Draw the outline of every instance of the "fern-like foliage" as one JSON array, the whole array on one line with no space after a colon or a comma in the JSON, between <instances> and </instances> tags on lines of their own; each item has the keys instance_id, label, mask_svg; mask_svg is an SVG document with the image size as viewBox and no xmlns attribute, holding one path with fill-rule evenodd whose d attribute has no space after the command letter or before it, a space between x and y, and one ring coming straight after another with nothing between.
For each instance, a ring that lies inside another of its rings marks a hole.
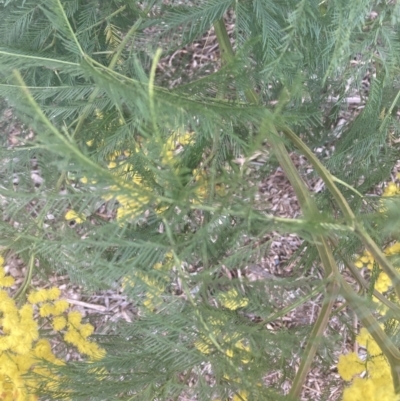
<instances>
[{"instance_id":1,"label":"fern-like foliage","mask_svg":"<svg viewBox=\"0 0 400 401\"><path fill-rule=\"evenodd\" d=\"M88 291L119 290L131 300L135 320L130 324L114 324L98 340L108 353L101 361L55 368L58 384L42 382L46 399L103 400L117 399L136 400L220 399L285 400L280 385L295 374L291 359L310 331L310 327L270 329L279 309L298 306L291 297L312 297L320 282L308 274L315 271L316 252L312 241L290 277L251 281L242 275L247 267L259 263L268 252L268 234L274 231L296 233L308 241L316 233L350 244L348 252L336 253L338 260L359 250L359 243L339 212L332 208L330 195L322 193L318 198L323 214L295 219L276 218L257 191L263 173L249 162L254 152L269 149L261 122L277 129L289 125L313 149L335 141L333 156L322 160L337 178L355 188L344 187L343 194L366 222L373 206L356 195L354 189L365 195L373 185L386 178L395 161L399 131L397 122L399 46L399 5L372 1L325 1L213 0L189 2L160 1L11 0L0 3L0 93L34 132L19 146L1 148L0 187L2 213L0 245L26 258L34 253L41 273L65 273ZM234 16L232 40L235 50L233 61L223 64L219 70L169 89L157 73L160 43L165 57L197 39L227 15ZM371 87L357 118L337 127L337 122L346 109L348 97L358 95L365 72L371 71ZM255 89L260 103L252 105L245 100L248 89ZM40 171L41 183L36 186L31 177L32 164ZM278 378L273 385L265 385L266 376L273 371ZM272 157L265 162L267 167L277 165ZM66 218L71 211L76 219ZM323 344L328 351L333 344Z\"/></svg>"}]
</instances>

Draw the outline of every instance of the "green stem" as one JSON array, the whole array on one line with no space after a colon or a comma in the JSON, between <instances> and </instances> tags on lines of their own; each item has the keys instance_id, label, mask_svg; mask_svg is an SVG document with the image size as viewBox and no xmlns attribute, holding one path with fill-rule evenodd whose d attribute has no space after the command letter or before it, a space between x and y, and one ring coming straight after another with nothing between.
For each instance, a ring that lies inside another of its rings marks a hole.
<instances>
[{"instance_id":1,"label":"green stem","mask_svg":"<svg viewBox=\"0 0 400 401\"><path fill-rule=\"evenodd\" d=\"M129 40L132 36L139 28L143 21L144 20L140 17L127 33L124 38L119 45L114 54L112 58L108 67L110 70L114 69L120 57L122 52L126 46ZM88 103L77 120L76 121L77 123L71 137L74 139L81 129L92 108L93 103L100 91L100 87L96 87L93 91L88 100ZM64 181L67 173L63 171L60 176L56 184L55 191L56 192L60 191L61 186ZM83 56L85 58L87 57L84 53Z\"/></svg>"},{"instance_id":2,"label":"green stem","mask_svg":"<svg viewBox=\"0 0 400 401\"><path fill-rule=\"evenodd\" d=\"M309 192L299 173L295 167L284 145L275 128L266 117L261 126L261 130L265 132L265 136L270 139L271 146L281 166L294 189L302 210L306 217L317 216L319 212L314 201ZM326 301L325 300L319 316L312 330L312 336L309 341L301 363L294 380L290 393L292 397L298 397L317 349L318 344L314 341L316 336L321 335L326 328L335 298L340 288L335 280L333 285L331 282L327 285L327 293L330 299ZM313 236L322 264L324 268L325 278L329 280L339 275L335 260L325 240L322 236ZM222 50L221 54L227 62L231 61L234 55L223 20L218 20L214 25L218 42ZM258 97L253 89L249 89L245 93L247 100L251 103L258 104Z\"/></svg>"},{"instance_id":3,"label":"green stem","mask_svg":"<svg viewBox=\"0 0 400 401\"><path fill-rule=\"evenodd\" d=\"M379 326L379 324L368 309L362 305L351 287L340 275L331 250L323 236L313 236L325 273L325 278L333 277L334 283L327 287L327 292L332 297L323 306L318 319L313 328L312 334L322 334L328 322L335 295L340 287L336 279L340 278L344 293L348 301L360 316L361 320L381 348L390 363L396 392L400 392L400 353L388 337ZM397 293L400 297L400 276L395 270L378 247L357 221L353 212L342 194L335 185L334 178L319 161L309 148L285 125L282 130L291 141L303 151L325 183L332 194L349 223L362 240L364 244L391 279ZM319 213L314 201L290 158L284 145L274 127L265 118L264 125L265 132L268 138L281 166L294 188L302 210L306 217L313 216ZM290 393L291 397L298 397L312 361L315 355L318 346L309 341L306 351L293 383ZM222 57L229 62L234 56L224 24L221 20L214 24L218 41L222 49ZM246 99L252 103L258 103L258 97L254 90L246 91Z\"/></svg>"},{"instance_id":4,"label":"green stem","mask_svg":"<svg viewBox=\"0 0 400 401\"><path fill-rule=\"evenodd\" d=\"M320 293L326 285L324 282L322 282L308 294L300 299L294 302L290 305L266 318L262 323L265 324L280 318L284 316L301 305L309 300L313 297Z\"/></svg>"},{"instance_id":5,"label":"green stem","mask_svg":"<svg viewBox=\"0 0 400 401\"><path fill-rule=\"evenodd\" d=\"M355 233L359 236L367 250L370 252L382 269L389 277L391 279L397 295L400 300L400 275L386 257L363 227L357 220L352 210L344 197L335 184L335 179L332 175L318 159L302 140L289 128L285 126L281 129L289 139L293 143L298 147L311 163L316 171L322 179L336 201L344 216L348 222L348 224L354 228Z\"/></svg>"},{"instance_id":6,"label":"green stem","mask_svg":"<svg viewBox=\"0 0 400 401\"><path fill-rule=\"evenodd\" d=\"M353 263L347 260L344 256L339 253L340 256L347 267L350 271L353 276L359 284L361 288L368 291L369 289L369 284L362 276L358 270L359 270ZM400 307L386 298L386 297L376 290L374 288L372 295L374 296L385 305L392 311L395 312L400 318Z\"/></svg>"},{"instance_id":7,"label":"green stem","mask_svg":"<svg viewBox=\"0 0 400 401\"><path fill-rule=\"evenodd\" d=\"M29 262L27 268L27 272L24 278L23 282L17 291L13 296L14 300L18 300L20 298L25 294L31 282L33 272L35 257L35 253L32 253L30 257Z\"/></svg>"},{"instance_id":8,"label":"green stem","mask_svg":"<svg viewBox=\"0 0 400 401\"><path fill-rule=\"evenodd\" d=\"M338 281L334 279L328 285L326 289L326 294L319 314L308 340L300 366L293 382L288 396L289 400L295 400L299 398L304 382L309 371L313 360L310 356L314 356L321 340L328 323L332 309L340 290L340 285Z\"/></svg>"},{"instance_id":9,"label":"green stem","mask_svg":"<svg viewBox=\"0 0 400 401\"><path fill-rule=\"evenodd\" d=\"M108 15L104 18L100 20L94 24L76 33L77 36L79 36L83 33L94 28L95 27L102 24L107 20L109 20L114 16L120 13L126 9L126 5L124 5L112 13Z\"/></svg>"}]
</instances>

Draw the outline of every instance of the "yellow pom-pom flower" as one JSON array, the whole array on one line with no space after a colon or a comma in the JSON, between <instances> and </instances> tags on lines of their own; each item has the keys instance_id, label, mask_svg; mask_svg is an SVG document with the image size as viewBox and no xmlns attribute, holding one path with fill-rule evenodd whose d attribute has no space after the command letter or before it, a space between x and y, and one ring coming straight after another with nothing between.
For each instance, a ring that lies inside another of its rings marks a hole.
<instances>
[{"instance_id":1,"label":"yellow pom-pom flower","mask_svg":"<svg viewBox=\"0 0 400 401\"><path fill-rule=\"evenodd\" d=\"M86 219L86 216L82 214L79 214L73 210L69 210L65 215L65 220L70 221L74 221L78 224L79 224L83 223Z\"/></svg>"},{"instance_id":2,"label":"yellow pom-pom flower","mask_svg":"<svg viewBox=\"0 0 400 401\"><path fill-rule=\"evenodd\" d=\"M239 308L245 307L247 306L249 302L248 298L242 297L239 295L236 289L232 289L226 293L223 293L219 294L218 298L222 305L223 306L228 309L232 310L236 310Z\"/></svg>"},{"instance_id":3,"label":"yellow pom-pom flower","mask_svg":"<svg viewBox=\"0 0 400 401\"><path fill-rule=\"evenodd\" d=\"M73 327L77 328L81 325L82 315L79 311L73 311L68 313L68 321Z\"/></svg>"},{"instance_id":4,"label":"yellow pom-pom flower","mask_svg":"<svg viewBox=\"0 0 400 401\"><path fill-rule=\"evenodd\" d=\"M28 303L18 306L5 290L0 289L0 400L19 401L37 401L38 397L34 393L35 388L42 386L38 379L27 378L26 373L34 373L40 377L53 378L52 374L47 367L40 365L40 359L59 365L65 365L65 362L59 359L53 354L50 342L44 338L39 338L39 322L35 320L34 309L38 308L40 317L49 317L54 329L58 331L63 330L67 325L67 319L62 316L54 316L64 313L69 306L68 302L58 299L61 293L58 287L31 292L28 296ZM70 336L76 347L84 354L93 359L101 359L105 353L97 344L88 341L88 337L93 333L94 329L90 324L81 324L81 316L78 312L77 315L72 314L71 320L78 324L80 332L69 328L65 335L68 340ZM0 284L4 287L11 282L5 274L4 269L0 266ZM0 264L5 261L1 259Z\"/></svg>"},{"instance_id":5,"label":"yellow pom-pom flower","mask_svg":"<svg viewBox=\"0 0 400 401\"><path fill-rule=\"evenodd\" d=\"M65 312L69 307L69 305L67 301L65 300L58 300L54 302L53 314L56 316L61 314Z\"/></svg>"},{"instance_id":6,"label":"yellow pom-pom flower","mask_svg":"<svg viewBox=\"0 0 400 401\"><path fill-rule=\"evenodd\" d=\"M58 331L62 330L66 327L67 323L67 320L62 316L57 316L55 317L54 317L52 325L54 329L54 330Z\"/></svg>"},{"instance_id":7,"label":"yellow pom-pom flower","mask_svg":"<svg viewBox=\"0 0 400 401\"><path fill-rule=\"evenodd\" d=\"M50 300L55 300L59 298L61 294L61 290L57 287L53 287L47 290L47 299Z\"/></svg>"},{"instance_id":8,"label":"yellow pom-pom flower","mask_svg":"<svg viewBox=\"0 0 400 401\"><path fill-rule=\"evenodd\" d=\"M46 317L50 316L54 314L54 305L51 303L44 303L44 304L40 306L39 312L41 317Z\"/></svg>"},{"instance_id":9,"label":"yellow pom-pom flower","mask_svg":"<svg viewBox=\"0 0 400 401\"><path fill-rule=\"evenodd\" d=\"M337 367L339 375L346 381L352 380L355 375L361 374L365 370L365 366L364 362L360 359L356 353L353 352L345 355L340 355Z\"/></svg>"},{"instance_id":10,"label":"yellow pom-pom flower","mask_svg":"<svg viewBox=\"0 0 400 401\"><path fill-rule=\"evenodd\" d=\"M35 304L47 301L49 299L48 296L48 291L45 289L40 289L40 290L33 292L31 292L28 296L28 300L31 304Z\"/></svg>"}]
</instances>

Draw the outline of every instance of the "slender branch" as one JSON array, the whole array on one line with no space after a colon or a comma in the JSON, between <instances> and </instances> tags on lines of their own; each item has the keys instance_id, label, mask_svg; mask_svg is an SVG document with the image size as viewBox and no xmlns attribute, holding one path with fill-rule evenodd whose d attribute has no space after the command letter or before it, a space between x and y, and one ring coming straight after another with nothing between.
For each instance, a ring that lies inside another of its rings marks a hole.
<instances>
[{"instance_id":1,"label":"slender branch","mask_svg":"<svg viewBox=\"0 0 400 401\"><path fill-rule=\"evenodd\" d=\"M336 280L340 278L340 282L348 302L359 314L361 320L381 348L390 363L393 377L393 381L396 392L400 392L400 353L381 328L369 309L363 306L350 286L340 275L331 250L323 236L313 236L325 273L325 278L333 277L334 283L327 287L327 293L334 297L340 287ZM357 221L353 212L342 194L335 185L335 179L319 161L309 148L285 125L282 130L291 141L303 151L327 186L347 219L348 223L361 238L366 247L373 255L377 261L392 280L397 294L400 296L400 276L386 258L374 242ZM308 217L318 211L315 204L278 135L275 127L265 118L264 129L267 136L282 168L293 186L303 212ZM315 355L317 346L310 340L290 392L291 396L298 397L312 361ZM224 23L221 20L214 24L218 41L223 50L221 55L230 62L234 54L232 49L227 49L230 44ZM330 298L325 304L313 329L313 333L322 333L328 321L334 298ZM253 89L246 93L247 100L251 103L258 103L258 97Z\"/></svg>"},{"instance_id":2,"label":"slender branch","mask_svg":"<svg viewBox=\"0 0 400 401\"><path fill-rule=\"evenodd\" d=\"M354 228L355 233L359 236L367 250L370 251L377 262L392 281L394 287L397 295L400 300L400 275L363 227L357 220L347 201L337 187L335 183L335 179L332 175L318 159L302 140L289 128L285 126L281 128L285 134L304 154L313 166L316 171L323 180L326 186L333 196L347 221L348 224Z\"/></svg>"},{"instance_id":3,"label":"slender branch","mask_svg":"<svg viewBox=\"0 0 400 401\"><path fill-rule=\"evenodd\" d=\"M56 5L57 6L60 13L63 17L65 25L67 28L69 34L69 38L73 40L74 41L76 46L82 56L84 54L83 50L77 38L66 14L63 6L60 1L61 0L55 0L55 1L52 6ZM46 8L42 7L44 6L39 5L39 6L46 14Z\"/></svg>"},{"instance_id":4,"label":"slender branch","mask_svg":"<svg viewBox=\"0 0 400 401\"><path fill-rule=\"evenodd\" d=\"M113 16L117 15L126 9L126 5L124 5L112 13L103 18L94 24L82 30L77 32L76 35L78 36L87 31L92 29L97 26L102 24L107 20L111 19Z\"/></svg>"},{"instance_id":5,"label":"slender branch","mask_svg":"<svg viewBox=\"0 0 400 401\"><path fill-rule=\"evenodd\" d=\"M17 300L25 294L31 282L33 272L35 257L35 253L32 253L30 257L29 262L27 267L27 271L23 282L17 291L13 296L14 300Z\"/></svg>"},{"instance_id":6,"label":"slender branch","mask_svg":"<svg viewBox=\"0 0 400 401\"><path fill-rule=\"evenodd\" d=\"M328 285L326 289L326 294L319 314L308 340L300 366L291 387L288 397L291 400L296 400L300 395L304 382L312 364L313 360L310 355L314 356L316 352L328 323L332 309L340 290L340 283L334 279Z\"/></svg>"},{"instance_id":7,"label":"slender branch","mask_svg":"<svg viewBox=\"0 0 400 401\"><path fill-rule=\"evenodd\" d=\"M132 36L139 28L144 19L140 18L136 22L130 29L121 42L115 52L109 64L108 68L112 70L114 69L128 41ZM72 134L72 138L75 138L78 133L81 129L92 108L93 103L100 91L100 87L96 87L93 91L88 100L87 106L85 107L77 120L76 119L77 123L74 130ZM64 181L67 173L63 170L56 184L55 191L56 192L60 191L61 186ZM84 58L88 57L84 54Z\"/></svg>"},{"instance_id":8,"label":"slender branch","mask_svg":"<svg viewBox=\"0 0 400 401\"><path fill-rule=\"evenodd\" d=\"M139 28L143 21L142 18L139 18L134 25L133 25L119 45L112 58L108 67L110 70L114 69L120 57L122 52L126 45L128 41L132 36ZM72 136L74 138L80 130L82 128L83 124L88 116L90 111L92 107L93 102L98 95L100 90L98 87L92 93L88 100L88 105L84 109L79 117L78 121ZM88 56L84 55L85 59L88 59Z\"/></svg>"},{"instance_id":9,"label":"slender branch","mask_svg":"<svg viewBox=\"0 0 400 401\"><path fill-rule=\"evenodd\" d=\"M11 56L17 58L26 59L28 63L30 60L41 61L39 62L44 62L47 64L55 63L65 65L77 67L79 67L79 63L76 63L62 60L43 57L34 56L17 53L5 52L7 51L0 50L0 55Z\"/></svg>"},{"instance_id":10,"label":"slender branch","mask_svg":"<svg viewBox=\"0 0 400 401\"><path fill-rule=\"evenodd\" d=\"M339 253L340 256L347 267L362 289L369 290L369 283L363 278L358 269L352 262L347 260L344 256ZM400 319L400 307L386 298L385 296L378 291L374 289L372 295L374 296L385 305L392 311L398 315L398 319Z\"/></svg>"},{"instance_id":11,"label":"slender branch","mask_svg":"<svg viewBox=\"0 0 400 401\"><path fill-rule=\"evenodd\" d=\"M328 322L334 301L340 288L335 279L339 274L334 258L325 239L321 236L313 236L324 270L325 278L329 280L333 278L334 284L329 283L327 286L327 292L329 299L323 305L319 317L314 325L312 332L312 336L309 340L306 350L301 363L294 380L290 394L293 397L298 397L317 349L318 342L315 342L315 336L321 335L324 331ZM276 155L281 166L295 190L298 199L302 210L306 217L317 216L319 212L317 207L298 171L295 167L281 139L278 134L274 125L270 123L269 119L266 117L261 125L261 129L269 139L272 148ZM231 61L234 55L223 20L218 20L214 25L218 42L223 50L221 53L227 62ZM250 89L245 92L247 100L251 103L258 104L258 97L254 89Z\"/></svg>"},{"instance_id":12,"label":"slender branch","mask_svg":"<svg viewBox=\"0 0 400 401\"><path fill-rule=\"evenodd\" d=\"M262 321L263 325L264 324L271 322L284 316L301 305L309 300L313 297L320 293L326 285L326 282L322 282L315 288L310 293L289 305L278 312L274 313Z\"/></svg>"},{"instance_id":13,"label":"slender branch","mask_svg":"<svg viewBox=\"0 0 400 401\"><path fill-rule=\"evenodd\" d=\"M69 151L78 159L85 165L90 167L101 175L111 177L112 179L113 175L109 171L103 168L89 158L85 155L79 150L68 136L64 135L54 126L43 112L29 91L26 87L22 77L18 71L14 70L13 74L15 78L19 85L21 92L25 98L29 105L36 114L37 118L64 146Z\"/></svg>"}]
</instances>

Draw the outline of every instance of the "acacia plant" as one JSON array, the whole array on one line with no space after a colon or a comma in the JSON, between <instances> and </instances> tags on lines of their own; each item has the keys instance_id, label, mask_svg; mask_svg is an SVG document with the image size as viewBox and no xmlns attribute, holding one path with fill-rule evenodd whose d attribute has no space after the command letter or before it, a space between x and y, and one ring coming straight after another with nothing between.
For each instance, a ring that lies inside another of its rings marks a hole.
<instances>
[{"instance_id":1,"label":"acacia plant","mask_svg":"<svg viewBox=\"0 0 400 401\"><path fill-rule=\"evenodd\" d=\"M354 313L381 351L387 367L388 400L400 392L400 359L397 324L399 317L400 274L383 248L399 234L398 201L389 199L384 205L369 194L373 186L388 179L398 151L399 49L400 4L391 1L297 0L204 0L188 1L146 0L4 0L0 5L0 94L32 131L15 146L8 146L6 137L1 152L1 246L31 262L24 287L28 288L31 275L66 274L88 292L112 289L122 292L132 303L132 321L108 326L97 342L107 352L101 360L45 367L55 372L35 390L47 399L100 400L298 400L312 363L328 366L336 363L332 353L341 341L327 325L333 312L348 325L347 315L335 304L339 296ZM244 275L245 267L258 263L268 253L270 232L295 233L305 240L289 277L251 281ZM178 84L173 85L159 66L161 60L211 32L216 35L218 62L188 75L178 66ZM303 213L298 219L273 216L271 205L257 192L260 181L279 164L292 184ZM323 299L317 320L310 326L270 329L270 325L312 298ZM288 153L302 153L324 186L319 194L312 193ZM364 279L355 265L364 249L375 265L375 273ZM387 287L379 292L374 286L380 271L387 275ZM40 172L41 182L36 187L31 178L32 164ZM354 98L360 107L342 120ZM265 157L262 168L251 160L262 151ZM390 311L382 317L375 311L382 303ZM282 390L283 382L291 383L288 395ZM332 154L318 152L335 144ZM369 76L370 88L362 88L365 76ZM278 379L272 383L266 379L273 371ZM233 28L228 36L227 17Z\"/></svg>"}]
</instances>

